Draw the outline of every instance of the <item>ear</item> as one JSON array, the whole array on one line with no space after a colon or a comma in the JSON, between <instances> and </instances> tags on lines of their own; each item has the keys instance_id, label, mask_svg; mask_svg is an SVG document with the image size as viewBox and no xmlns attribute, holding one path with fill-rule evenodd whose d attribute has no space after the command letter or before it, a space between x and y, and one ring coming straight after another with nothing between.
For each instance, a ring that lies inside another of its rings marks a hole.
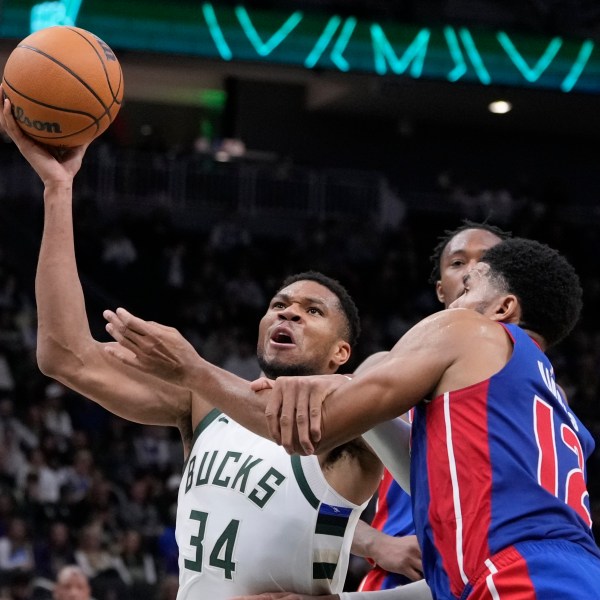
<instances>
[{"instance_id":1,"label":"ear","mask_svg":"<svg viewBox=\"0 0 600 600\"><path fill-rule=\"evenodd\" d=\"M349 343L345 341L341 340L338 343L334 353L332 357L332 360L338 367L344 364L349 360L351 353L351 347Z\"/></svg>"},{"instance_id":2,"label":"ear","mask_svg":"<svg viewBox=\"0 0 600 600\"><path fill-rule=\"evenodd\" d=\"M520 323L521 317L521 307L518 298L513 294L508 294L500 297L493 313L491 316L492 319L500 322L517 324Z\"/></svg>"},{"instance_id":3,"label":"ear","mask_svg":"<svg viewBox=\"0 0 600 600\"><path fill-rule=\"evenodd\" d=\"M436 295L440 303L444 304L445 306L445 296L443 292L441 280L438 280L435 285L435 289Z\"/></svg>"}]
</instances>

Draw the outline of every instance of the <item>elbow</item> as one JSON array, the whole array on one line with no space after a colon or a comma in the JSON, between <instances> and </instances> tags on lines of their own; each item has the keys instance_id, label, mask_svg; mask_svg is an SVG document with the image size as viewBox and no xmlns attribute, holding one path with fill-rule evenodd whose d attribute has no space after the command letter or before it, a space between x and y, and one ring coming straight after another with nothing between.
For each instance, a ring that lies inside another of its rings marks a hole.
<instances>
[{"instance_id":1,"label":"elbow","mask_svg":"<svg viewBox=\"0 0 600 600\"><path fill-rule=\"evenodd\" d=\"M43 374L54 379L59 379L63 378L67 375L75 357L71 351L50 336L38 336L36 351L36 358L38 367Z\"/></svg>"},{"instance_id":2,"label":"elbow","mask_svg":"<svg viewBox=\"0 0 600 600\"><path fill-rule=\"evenodd\" d=\"M43 374L49 377L55 378L58 373L59 366L59 362L56 358L57 355L39 343L36 350L36 358L38 367Z\"/></svg>"}]
</instances>

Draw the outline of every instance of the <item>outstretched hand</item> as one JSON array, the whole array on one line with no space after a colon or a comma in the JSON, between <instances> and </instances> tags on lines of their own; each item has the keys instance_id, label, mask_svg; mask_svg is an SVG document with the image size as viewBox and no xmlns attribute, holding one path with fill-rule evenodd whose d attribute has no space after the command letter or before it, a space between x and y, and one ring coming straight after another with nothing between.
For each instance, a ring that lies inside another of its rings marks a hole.
<instances>
[{"instance_id":1,"label":"outstretched hand","mask_svg":"<svg viewBox=\"0 0 600 600\"><path fill-rule=\"evenodd\" d=\"M115 312L108 310L104 311L103 316L107 321L106 330L118 344L112 344L105 346L105 351L125 364L154 375L166 381L183 386L185 377L200 358L192 345L174 328L163 325L136 317L123 308L118 308Z\"/></svg>"},{"instance_id":2,"label":"outstretched hand","mask_svg":"<svg viewBox=\"0 0 600 600\"><path fill-rule=\"evenodd\" d=\"M2 110L0 110L0 127L14 142L20 151L39 176L46 187L57 184L66 184L70 185L81 166L83 158L89 144L63 149L43 145L24 133L17 124L14 118L10 101L4 95L0 85L0 96L3 100Z\"/></svg>"}]
</instances>

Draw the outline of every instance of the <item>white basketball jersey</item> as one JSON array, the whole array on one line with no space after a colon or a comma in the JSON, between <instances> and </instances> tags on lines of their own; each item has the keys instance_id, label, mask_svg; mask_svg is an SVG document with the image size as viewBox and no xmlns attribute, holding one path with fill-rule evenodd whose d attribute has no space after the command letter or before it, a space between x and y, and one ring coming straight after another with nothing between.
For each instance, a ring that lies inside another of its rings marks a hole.
<instances>
[{"instance_id":1,"label":"white basketball jersey","mask_svg":"<svg viewBox=\"0 0 600 600\"><path fill-rule=\"evenodd\" d=\"M180 585L177 600L227 600L237 595L289 590L299 593L317 595L341 592L347 571L350 547L357 521L366 504L359 506L347 501L330 487L323 475L317 457L289 456L282 447L251 432L217 410L213 410L197 427L191 452L184 471L178 497L176 535L179 551Z\"/></svg>"}]
</instances>

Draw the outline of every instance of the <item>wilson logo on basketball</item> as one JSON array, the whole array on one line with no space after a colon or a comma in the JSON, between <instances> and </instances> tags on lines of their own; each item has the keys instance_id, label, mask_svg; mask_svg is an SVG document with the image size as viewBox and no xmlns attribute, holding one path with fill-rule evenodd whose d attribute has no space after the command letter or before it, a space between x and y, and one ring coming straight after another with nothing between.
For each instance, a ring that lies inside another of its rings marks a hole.
<instances>
[{"instance_id":1,"label":"wilson logo on basketball","mask_svg":"<svg viewBox=\"0 0 600 600\"><path fill-rule=\"evenodd\" d=\"M13 115L18 122L27 127L32 128L38 131L44 131L52 133L62 133L60 125L58 122L43 121L30 119L25 113L24 109L15 105L13 108Z\"/></svg>"}]
</instances>

